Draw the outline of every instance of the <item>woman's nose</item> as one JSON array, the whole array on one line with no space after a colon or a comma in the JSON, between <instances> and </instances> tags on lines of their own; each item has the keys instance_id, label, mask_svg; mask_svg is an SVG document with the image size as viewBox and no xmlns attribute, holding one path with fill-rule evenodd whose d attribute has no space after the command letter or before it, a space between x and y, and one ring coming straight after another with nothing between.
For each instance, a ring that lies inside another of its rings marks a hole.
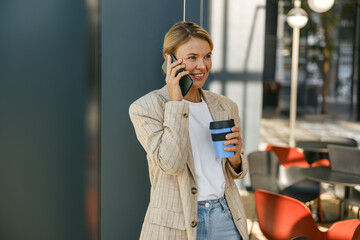
<instances>
[{"instance_id":1,"label":"woman's nose","mask_svg":"<svg viewBox=\"0 0 360 240\"><path fill-rule=\"evenodd\" d=\"M199 59L197 62L196 68L201 69L207 68L206 67L205 63L203 59Z\"/></svg>"}]
</instances>

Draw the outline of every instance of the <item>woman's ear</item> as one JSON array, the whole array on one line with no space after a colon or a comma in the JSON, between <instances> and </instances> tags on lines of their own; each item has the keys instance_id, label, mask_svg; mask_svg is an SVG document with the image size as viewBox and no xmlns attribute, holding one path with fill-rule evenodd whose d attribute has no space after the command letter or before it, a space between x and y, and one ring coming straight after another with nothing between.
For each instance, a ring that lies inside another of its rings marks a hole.
<instances>
[{"instance_id":1,"label":"woman's ear","mask_svg":"<svg viewBox=\"0 0 360 240\"><path fill-rule=\"evenodd\" d=\"M166 59L167 55L166 54L162 55L164 56L164 61Z\"/></svg>"}]
</instances>

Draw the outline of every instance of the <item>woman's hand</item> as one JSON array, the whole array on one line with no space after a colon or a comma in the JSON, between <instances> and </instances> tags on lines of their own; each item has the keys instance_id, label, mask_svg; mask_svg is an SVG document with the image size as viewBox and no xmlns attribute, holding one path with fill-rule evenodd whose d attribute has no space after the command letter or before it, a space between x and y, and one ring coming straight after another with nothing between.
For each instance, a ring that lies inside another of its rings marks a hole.
<instances>
[{"instance_id":1,"label":"woman's hand","mask_svg":"<svg viewBox=\"0 0 360 240\"><path fill-rule=\"evenodd\" d=\"M179 84L179 82L181 78L190 73L187 71L180 72L175 78L176 73L180 70L180 69L185 68L185 64L180 64L182 63L182 59L178 59L178 60L172 63L171 62L172 60L170 55L166 55L167 61L167 68L166 79L165 79L169 94L170 101L182 101L183 98Z\"/></svg>"},{"instance_id":2,"label":"woman's hand","mask_svg":"<svg viewBox=\"0 0 360 240\"><path fill-rule=\"evenodd\" d=\"M235 153L233 157L228 157L228 159L231 165L235 171L239 170L240 167L242 162L240 154L243 146L242 142L242 138L240 134L240 128L238 127L232 127L232 133L227 134L226 137L226 141L223 143L226 145L234 144L234 146L226 147L223 149L226 151L234 151Z\"/></svg>"}]
</instances>

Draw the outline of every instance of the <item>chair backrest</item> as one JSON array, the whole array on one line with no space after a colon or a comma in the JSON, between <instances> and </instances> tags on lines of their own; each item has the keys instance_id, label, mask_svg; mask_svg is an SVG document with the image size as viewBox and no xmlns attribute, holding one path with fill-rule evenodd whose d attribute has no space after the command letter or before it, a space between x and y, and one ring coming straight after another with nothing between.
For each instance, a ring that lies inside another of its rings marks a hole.
<instances>
[{"instance_id":1,"label":"chair backrest","mask_svg":"<svg viewBox=\"0 0 360 240\"><path fill-rule=\"evenodd\" d=\"M279 192L279 189L277 181L279 163L276 154L270 151L256 151L252 152L248 155L249 169L251 184L253 190L262 189L274 192Z\"/></svg>"},{"instance_id":2,"label":"chair backrest","mask_svg":"<svg viewBox=\"0 0 360 240\"><path fill-rule=\"evenodd\" d=\"M327 148L327 143L324 142L320 140L297 140L295 144L297 146L295 147L304 148L316 148L323 149Z\"/></svg>"},{"instance_id":3,"label":"chair backrest","mask_svg":"<svg viewBox=\"0 0 360 240\"><path fill-rule=\"evenodd\" d=\"M354 206L360 207L360 186L355 186L357 187L352 187L350 191L350 197L348 201L350 202L348 203ZM359 212L358 213L358 218L359 216ZM359 211L360 211L360 209L358 210Z\"/></svg>"},{"instance_id":4,"label":"chair backrest","mask_svg":"<svg viewBox=\"0 0 360 240\"><path fill-rule=\"evenodd\" d=\"M344 137L332 136L323 136L325 137L321 137L321 141L324 142L329 145L329 144L336 145L345 146L354 147L358 147L358 143L355 139L351 138Z\"/></svg>"},{"instance_id":5,"label":"chair backrest","mask_svg":"<svg viewBox=\"0 0 360 240\"><path fill-rule=\"evenodd\" d=\"M266 149L266 150L271 151L273 151L277 156L279 160L280 164L287 168L293 166L297 166L302 168L306 168L310 167L309 163L307 162L303 153L297 150L297 148L291 147L284 147L278 146L268 145Z\"/></svg>"},{"instance_id":6,"label":"chair backrest","mask_svg":"<svg viewBox=\"0 0 360 240\"><path fill-rule=\"evenodd\" d=\"M255 190L255 203L258 220L260 228L265 237L269 239L291 239L299 236L303 236L312 239L325 239L326 233L320 231L312 217L311 212L307 206L298 200L282 195L262 190Z\"/></svg>"},{"instance_id":7,"label":"chair backrest","mask_svg":"<svg viewBox=\"0 0 360 240\"><path fill-rule=\"evenodd\" d=\"M360 149L354 147L350 147L335 145L328 145L329 151L329 159L331 164L330 166L332 170L337 171L354 174L360 174Z\"/></svg>"},{"instance_id":8,"label":"chair backrest","mask_svg":"<svg viewBox=\"0 0 360 240\"><path fill-rule=\"evenodd\" d=\"M360 238L360 220L358 219L350 219L346 220L338 221L331 225L327 232L327 240L359 240Z\"/></svg>"},{"instance_id":9,"label":"chair backrest","mask_svg":"<svg viewBox=\"0 0 360 240\"><path fill-rule=\"evenodd\" d=\"M328 157L327 149L328 143L320 140L299 140L301 141L296 141L296 147L301 148L304 150L304 154L305 158L309 164L313 167L318 166L329 166L330 164L328 160L327 161Z\"/></svg>"}]
</instances>

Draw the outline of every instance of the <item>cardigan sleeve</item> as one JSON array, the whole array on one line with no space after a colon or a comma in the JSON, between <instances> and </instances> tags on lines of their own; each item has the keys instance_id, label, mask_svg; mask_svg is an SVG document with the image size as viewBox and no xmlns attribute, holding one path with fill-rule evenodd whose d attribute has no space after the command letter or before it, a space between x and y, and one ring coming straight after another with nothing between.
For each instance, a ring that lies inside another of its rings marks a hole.
<instances>
[{"instance_id":1,"label":"cardigan sleeve","mask_svg":"<svg viewBox=\"0 0 360 240\"><path fill-rule=\"evenodd\" d=\"M141 98L132 104L129 109L129 114L139 141L147 153L149 161L151 161L165 173L175 175L180 174L185 170L187 157L183 155L188 153L187 148L189 147L190 141L188 135L189 124L188 120L189 112L189 108L188 103L179 101L170 101L165 103L165 106L160 106L158 98L154 97Z\"/></svg>"},{"instance_id":2,"label":"cardigan sleeve","mask_svg":"<svg viewBox=\"0 0 360 240\"><path fill-rule=\"evenodd\" d=\"M230 163L227 161L228 166L227 169L229 169L231 176L235 179L241 179L245 177L248 171L248 161L246 157L242 154L241 155L242 162L240 168L240 170L239 171L235 171L232 167Z\"/></svg>"}]
</instances>

